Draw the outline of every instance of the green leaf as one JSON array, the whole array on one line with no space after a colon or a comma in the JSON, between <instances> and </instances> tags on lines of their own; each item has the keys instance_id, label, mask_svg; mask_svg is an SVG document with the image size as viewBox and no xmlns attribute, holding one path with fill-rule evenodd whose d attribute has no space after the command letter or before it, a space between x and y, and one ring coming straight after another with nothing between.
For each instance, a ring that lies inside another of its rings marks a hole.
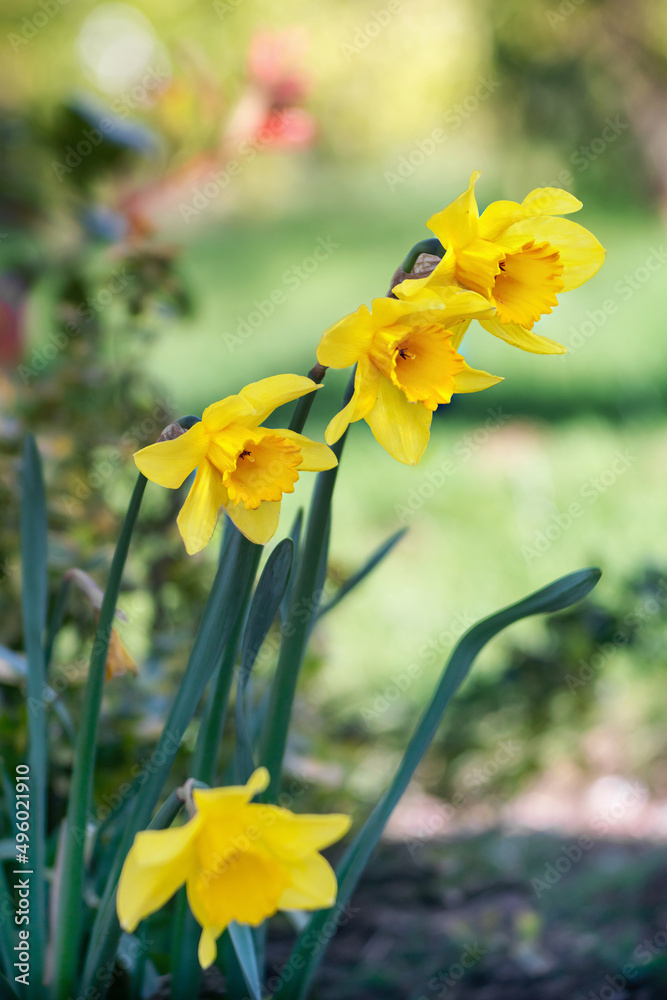
<instances>
[{"instance_id":1,"label":"green leaf","mask_svg":"<svg viewBox=\"0 0 667 1000\"><path fill-rule=\"evenodd\" d=\"M227 929L252 1000L262 1000L262 993L261 982L256 957L253 935L249 926L231 922Z\"/></svg>"},{"instance_id":2,"label":"green leaf","mask_svg":"<svg viewBox=\"0 0 667 1000\"><path fill-rule=\"evenodd\" d=\"M598 569L585 569L562 578L522 600L480 621L464 634L451 654L434 695L419 723L389 787L364 824L342 859L337 872L338 888L336 908L316 912L299 938L287 964L291 968L301 969L290 982L282 984L274 995L274 1000L302 1000L324 954L325 946L315 951L309 942L317 940L332 913L346 904L378 842L390 816L403 794L438 730L444 713L453 696L467 676L478 653L498 633L515 622L539 613L552 613L568 607L586 596L596 586L601 574Z\"/></svg>"},{"instance_id":3,"label":"green leaf","mask_svg":"<svg viewBox=\"0 0 667 1000\"><path fill-rule=\"evenodd\" d=\"M245 694L253 666L275 618L286 590L292 569L294 554L294 544L291 538L285 538L277 545L267 561L256 588L247 619L242 645L241 664L236 693L236 752L235 756L236 778L239 783L245 783L254 769L252 745L248 728L245 704Z\"/></svg>"},{"instance_id":4,"label":"green leaf","mask_svg":"<svg viewBox=\"0 0 667 1000\"><path fill-rule=\"evenodd\" d=\"M300 548L303 520L303 508L299 508L291 529L289 536L294 544L294 566L300 558ZM289 609L289 601L295 574L293 572L288 582L288 586L280 606L281 621L285 621L287 617Z\"/></svg>"},{"instance_id":5,"label":"green leaf","mask_svg":"<svg viewBox=\"0 0 667 1000\"><path fill-rule=\"evenodd\" d=\"M330 611L365 579L372 571L392 550L403 537L408 529L405 527L400 529L382 544L355 573L350 576L342 585L330 601L320 609L318 617L319 619Z\"/></svg>"},{"instance_id":6,"label":"green leaf","mask_svg":"<svg viewBox=\"0 0 667 1000\"><path fill-rule=\"evenodd\" d=\"M275 548L269 557L257 585L250 608L243 638L241 662L241 675L246 678L250 674L260 649L268 633L277 613L288 583L292 569L295 547L291 538L284 538Z\"/></svg>"},{"instance_id":7,"label":"green leaf","mask_svg":"<svg viewBox=\"0 0 667 1000\"><path fill-rule=\"evenodd\" d=\"M13 983L9 981L6 977L0 974L0 996L1 1000L10 1000L10 999L18 996Z\"/></svg>"},{"instance_id":8,"label":"green leaf","mask_svg":"<svg viewBox=\"0 0 667 1000\"><path fill-rule=\"evenodd\" d=\"M217 572L191 652L183 678L157 746L152 756L153 762L127 823L107 884L92 931L84 973L83 990L94 986L97 971L113 958L120 933L114 905L116 888L121 869L136 833L147 826L186 729L194 715L211 676L220 663L228 641L244 616L262 548L250 542L235 529ZM228 669L234 668L232 659Z\"/></svg>"},{"instance_id":9,"label":"green leaf","mask_svg":"<svg viewBox=\"0 0 667 1000\"><path fill-rule=\"evenodd\" d=\"M0 963L6 972L13 977L12 972L15 953L13 949L17 941L12 930L13 924L6 915L13 914L15 905L6 880L4 865L0 862L0 913L4 916L0 922Z\"/></svg>"},{"instance_id":10,"label":"green leaf","mask_svg":"<svg viewBox=\"0 0 667 1000\"><path fill-rule=\"evenodd\" d=\"M121 582L132 535L138 516L147 480L141 473L137 480L114 554L103 599L92 650L74 759L64 841L62 876L56 930L54 965L55 996L60 1000L66 1000L74 993L79 961L79 942L82 929L85 833L92 800L97 731L104 686L107 657Z\"/></svg>"},{"instance_id":11,"label":"green leaf","mask_svg":"<svg viewBox=\"0 0 667 1000\"><path fill-rule=\"evenodd\" d=\"M46 797L47 771L47 734L45 689L45 669L43 648L46 626L48 579L47 574L47 519L46 500L41 460L34 438L28 434L24 446L21 479L22 493L21 512L22 606L25 648L27 663L28 753L31 836L30 845L31 935L31 980L35 985L35 997L41 993L47 929L46 898Z\"/></svg>"},{"instance_id":12,"label":"green leaf","mask_svg":"<svg viewBox=\"0 0 667 1000\"><path fill-rule=\"evenodd\" d=\"M276 670L270 690L268 707L260 751L260 762L268 768L272 780L264 798L275 801L280 786L282 765L296 687L319 597L317 591L323 563L326 559L331 503L339 465L330 470L319 473L311 502L306 536L293 587ZM345 433L332 449L340 460L346 437Z\"/></svg>"}]
</instances>

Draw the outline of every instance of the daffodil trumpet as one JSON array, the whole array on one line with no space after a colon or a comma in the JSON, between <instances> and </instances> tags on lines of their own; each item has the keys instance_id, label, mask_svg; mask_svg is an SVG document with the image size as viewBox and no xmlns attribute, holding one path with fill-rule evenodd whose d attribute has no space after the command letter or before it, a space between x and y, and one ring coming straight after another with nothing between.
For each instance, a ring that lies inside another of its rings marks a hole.
<instances>
[{"instance_id":1,"label":"daffodil trumpet","mask_svg":"<svg viewBox=\"0 0 667 1000\"><path fill-rule=\"evenodd\" d=\"M301 471L320 471L333 468L338 462L330 448L289 429L270 429L260 425L278 407L320 388L313 380L298 375L279 375L248 385L237 395L228 397L206 408L201 419L177 436L148 446L134 455L136 465L146 478L167 488L178 488L196 468L197 473L177 522L188 554L196 553L207 545L213 533L221 507L240 531L253 543L265 544L277 530L282 494L292 492Z\"/></svg>"},{"instance_id":2,"label":"daffodil trumpet","mask_svg":"<svg viewBox=\"0 0 667 1000\"><path fill-rule=\"evenodd\" d=\"M576 288L593 276L604 262L605 250L591 232L576 223L560 217L579 210L583 204L569 192L556 188L539 188L530 192L522 202L500 201L492 203L480 216L474 190L480 171L472 173L468 189L446 208L429 219L427 223L446 251L441 261L429 275L415 279L407 279L392 289L399 299L417 301L424 290L440 294L453 285L477 292L495 306L496 314L478 320L488 332L525 351L546 354L567 353L563 345L533 332L534 324L558 305L558 294Z\"/></svg>"},{"instance_id":3,"label":"daffodil trumpet","mask_svg":"<svg viewBox=\"0 0 667 1000\"><path fill-rule=\"evenodd\" d=\"M451 287L436 295L423 292L416 303L387 297L373 300L371 311L364 305L325 331L317 352L318 362L334 368L345 368L356 364L354 391L350 400L330 422L325 433L327 444L336 443L351 423L363 419L368 423L375 438L394 458L407 464L418 464L428 443L433 413L439 405L449 403L453 394L479 391L502 381L499 377L471 368L457 351L469 317L492 317L495 308L479 294Z\"/></svg>"}]
</instances>

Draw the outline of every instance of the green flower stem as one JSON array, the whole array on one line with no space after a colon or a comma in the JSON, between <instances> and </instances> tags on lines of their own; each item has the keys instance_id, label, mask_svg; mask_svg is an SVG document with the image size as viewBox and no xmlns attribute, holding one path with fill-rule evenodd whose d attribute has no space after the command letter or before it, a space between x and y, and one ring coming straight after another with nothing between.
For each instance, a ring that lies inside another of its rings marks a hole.
<instances>
[{"instance_id":1,"label":"green flower stem","mask_svg":"<svg viewBox=\"0 0 667 1000\"><path fill-rule=\"evenodd\" d=\"M291 595L277 667L272 686L259 757L262 764L268 768L271 779L265 796L269 800L276 800L280 785L282 764L298 677L304 658L312 622L317 613L320 595L316 594L319 571L325 552L328 534L327 528L338 469L338 465L333 469L319 473L312 499L303 554ZM332 449L340 461L346 435L345 433Z\"/></svg>"},{"instance_id":2,"label":"green flower stem","mask_svg":"<svg viewBox=\"0 0 667 1000\"><path fill-rule=\"evenodd\" d=\"M325 947L313 951L312 940L319 940L325 926L350 898L379 840L384 828L436 734L449 703L467 676L477 656L486 644L505 628L522 619L540 613L553 613L567 608L587 595L596 585L601 575L599 569L586 569L568 575L477 623L464 634L449 657L433 696L415 730L391 783L350 845L337 869L338 889L336 905L333 909L316 911L298 939L286 966L298 969L297 975L283 982L274 995L274 1000L305 1000L312 979L324 955Z\"/></svg>"},{"instance_id":3,"label":"green flower stem","mask_svg":"<svg viewBox=\"0 0 667 1000\"><path fill-rule=\"evenodd\" d=\"M123 864L137 832L147 827L186 729L193 717L207 685L216 667L221 663L224 651L244 604L244 596L253 579L257 559L256 546L235 530L215 578L180 687L147 771L148 775L126 824L125 830L107 880L107 884L92 931L84 972L82 987L83 995L88 988L99 990L101 1000L107 989L100 985L96 974L113 960L120 935L115 906L116 887Z\"/></svg>"},{"instance_id":4,"label":"green flower stem","mask_svg":"<svg viewBox=\"0 0 667 1000\"><path fill-rule=\"evenodd\" d=\"M253 568L248 578L244 598L225 649L221 663L211 687L196 745L191 772L192 776L210 787L216 783L217 764L227 713L229 694L234 674L234 668L241 638L244 628L255 575L263 549L262 545L254 545L252 550ZM186 892L183 888L177 896L172 932L171 993L176 997L197 994L201 971L197 956L197 947L201 930L189 908Z\"/></svg>"},{"instance_id":5,"label":"green flower stem","mask_svg":"<svg viewBox=\"0 0 667 1000\"><path fill-rule=\"evenodd\" d=\"M210 786L215 784L218 755L226 719L229 695L234 675L234 667L241 638L243 631L255 573L262 553L262 546L255 546L254 571L250 580L250 586L244 596L243 606L225 649L222 662L215 678L210 697L205 708L201 728L198 735L192 767L192 775Z\"/></svg>"},{"instance_id":6,"label":"green flower stem","mask_svg":"<svg viewBox=\"0 0 667 1000\"><path fill-rule=\"evenodd\" d=\"M30 834L25 870L30 883L30 936L31 954L30 997L41 997L47 929L46 894L46 820L47 742L44 654L42 645L46 628L47 600L47 509L41 459L34 439L30 434L25 441L21 474L22 497L21 510L22 602L24 638L27 666L27 700ZM17 855L15 868L21 868ZM10 969L9 978L14 979Z\"/></svg>"},{"instance_id":7,"label":"green flower stem","mask_svg":"<svg viewBox=\"0 0 667 1000\"><path fill-rule=\"evenodd\" d=\"M442 258L445 254L445 249L437 238L430 238L418 242L408 253L402 265L402 269L407 273L411 273L419 256L424 253L431 254Z\"/></svg>"},{"instance_id":8,"label":"green flower stem","mask_svg":"<svg viewBox=\"0 0 667 1000\"><path fill-rule=\"evenodd\" d=\"M67 1000L74 992L79 959L84 873L84 851L86 824L92 800L96 746L96 733L103 694L107 656L118 596L131 538L138 516L147 480L140 473L135 486L112 562L100 613L92 651L76 748L69 800L56 934L54 964L55 994L58 1000Z\"/></svg>"},{"instance_id":9,"label":"green flower stem","mask_svg":"<svg viewBox=\"0 0 667 1000\"><path fill-rule=\"evenodd\" d=\"M312 391L298 400L288 429L301 434L313 404L317 392ZM327 368L317 363L309 372L307 377L318 384L321 384L326 374Z\"/></svg>"}]
</instances>

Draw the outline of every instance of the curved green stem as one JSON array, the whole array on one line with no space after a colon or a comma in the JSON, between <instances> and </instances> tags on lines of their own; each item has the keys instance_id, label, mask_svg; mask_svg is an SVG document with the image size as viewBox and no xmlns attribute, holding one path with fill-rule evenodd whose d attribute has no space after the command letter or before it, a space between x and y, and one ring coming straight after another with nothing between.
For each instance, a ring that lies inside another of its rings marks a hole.
<instances>
[{"instance_id":1,"label":"curved green stem","mask_svg":"<svg viewBox=\"0 0 667 1000\"><path fill-rule=\"evenodd\" d=\"M282 765L298 678L304 658L312 624L317 614L320 597L317 590L322 561L326 556L329 522L333 492L339 467L339 463L334 469L319 473L311 504L303 553L290 597L289 608L276 670L271 689L266 720L260 748L259 760L269 771L271 780L265 796L269 800L276 799L280 785ZM353 371L342 405L346 405L353 393L355 375ZM347 433L332 448L340 462Z\"/></svg>"}]
</instances>

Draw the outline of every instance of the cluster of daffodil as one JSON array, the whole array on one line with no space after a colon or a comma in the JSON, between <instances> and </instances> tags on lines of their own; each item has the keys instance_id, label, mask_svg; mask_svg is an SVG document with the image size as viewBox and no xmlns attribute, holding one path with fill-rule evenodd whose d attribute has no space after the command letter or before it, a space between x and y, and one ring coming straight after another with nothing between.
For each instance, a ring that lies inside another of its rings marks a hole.
<instances>
[{"instance_id":1,"label":"cluster of daffodil","mask_svg":"<svg viewBox=\"0 0 667 1000\"><path fill-rule=\"evenodd\" d=\"M502 378L470 367L458 350L472 320L511 345L538 354L565 354L565 347L533 332L534 324L557 304L557 294L577 287L597 272L606 252L588 230L559 216L579 210L583 204L564 190L548 188L533 190L522 202L494 201L480 217L473 188L480 173L473 173L468 190L427 222L445 253L428 276L404 280L393 288L391 297L374 299L370 310L364 305L326 330L316 353L321 366L342 369L356 365L353 397L329 423L324 437L329 446L339 440L351 423L365 418L379 444L401 463L418 464L429 441L431 418L439 405L448 404L454 393L476 392L497 384ZM166 487L178 487L196 467L197 476L177 522L189 553L200 551L211 537L221 507L250 540L263 545L277 529L282 494L293 491L299 472L333 468L336 458L325 446L287 430L270 431L258 425L277 407L319 387L309 380L285 374L246 387L241 393L206 408L201 421L177 439L146 447L135 455L136 464L147 478Z\"/></svg>"},{"instance_id":2,"label":"cluster of daffodil","mask_svg":"<svg viewBox=\"0 0 667 1000\"><path fill-rule=\"evenodd\" d=\"M520 203L499 200L479 214L474 196L475 173L467 191L427 222L436 238L413 248L390 294L336 322L322 337L312 378L285 373L259 381L166 429L160 440L134 455L140 473L117 547L103 599L90 579L76 570L72 579L87 593L99 618L76 749L67 822L48 906L45 875L34 898L35 924L46 926L47 908L57 915L50 967L55 1000L99 988L99 971L114 963L122 929L131 934L185 886L174 904L179 935L172 952L172 996L197 996L196 974L216 961L219 937L226 932L223 963L231 989L260 1000L263 938L250 932L278 911L315 910L288 963L290 972L272 992L280 1000L303 1000L321 955L327 908L346 903L393 810L434 736L447 705L484 644L499 630L527 615L564 608L592 589L600 573L589 569L570 575L474 626L454 650L392 782L348 848L336 874L320 852L346 834L351 822L345 815L298 815L279 803L282 767L297 680L320 603L327 557L332 493L345 434L350 424L365 419L378 443L397 461L418 464L428 443L433 413L458 393L476 392L497 384L499 377L469 367L460 349L471 322L512 345L537 354L563 354L564 347L533 332L535 323L556 306L558 294L577 287L599 270L605 251L587 229L560 217L582 207L568 192L550 188L534 190ZM188 553L197 553L210 542L221 510L228 516L218 569L180 686L149 767L137 779L107 830L113 845L111 860L99 861L100 831L91 849L75 832L87 828L92 808L94 752L105 675L135 667L115 632L116 607L125 561L147 480L176 490L197 470L177 522ZM318 443L302 433L311 400L327 368L353 368L348 396ZM24 534L25 591L30 618L29 693L43 690L40 606L30 600L46 570L28 533ZM299 516L289 536L275 546L254 586L262 549L278 529L282 496L293 491L302 471L320 472L303 533ZM246 686L258 651L278 613L282 624L278 661L261 709L246 710ZM179 746L205 695L190 779L155 812ZM42 518L46 538L45 506L39 452L29 440L25 452L25 525ZM219 787L218 760L228 699L237 663L235 754L230 766L237 783ZM44 706L30 716L33 773L46 769ZM279 406L299 400L289 428L267 428L263 423ZM331 604L348 592L388 553L398 534L367 562ZM36 930L31 953L39 975L48 965ZM0 924L0 961L12 942ZM190 813L187 823L173 825L184 803ZM45 871L45 841L35 869ZM32 804L38 813L43 786Z\"/></svg>"},{"instance_id":3,"label":"cluster of daffodil","mask_svg":"<svg viewBox=\"0 0 667 1000\"><path fill-rule=\"evenodd\" d=\"M557 293L579 286L600 268L605 252L591 232L559 215L579 210L581 203L565 191L547 188L533 191L521 202L497 201L479 215L474 193L475 173L466 192L427 222L445 253L429 275L400 281L391 296L375 299L370 310L364 305L326 330L316 353L323 367L356 368L352 398L330 422L324 435L329 446L339 440L352 422L365 419L378 443L398 461L418 464L428 443L433 412L456 394L480 391L501 381L500 377L470 367L458 349L473 319L490 333L523 350L545 354L564 353L560 345L533 332L534 324L557 304ZM245 804L267 779L258 771L246 787L195 793L195 814L188 824L174 830L139 834L126 863L118 893L118 911L124 928L133 931L140 919L163 905L185 881L193 913L203 928L199 954L203 966L215 958L215 940L232 919L255 926L280 907L307 908L332 905L336 887L330 867L316 851L341 836L347 828L345 817L296 817L271 807ZM189 554L199 551L210 541L221 507L246 538L263 545L277 531L282 495L293 491L300 472L334 468L337 458L328 447L291 430L269 430L260 425L274 409L320 387L307 378L284 374L255 383L204 410L202 420L176 438L149 446L134 455L138 468L148 479L167 487L179 487L196 468L196 476L177 522ZM219 851L254 824L254 812L264 810L271 823L246 850Z\"/></svg>"}]
</instances>

